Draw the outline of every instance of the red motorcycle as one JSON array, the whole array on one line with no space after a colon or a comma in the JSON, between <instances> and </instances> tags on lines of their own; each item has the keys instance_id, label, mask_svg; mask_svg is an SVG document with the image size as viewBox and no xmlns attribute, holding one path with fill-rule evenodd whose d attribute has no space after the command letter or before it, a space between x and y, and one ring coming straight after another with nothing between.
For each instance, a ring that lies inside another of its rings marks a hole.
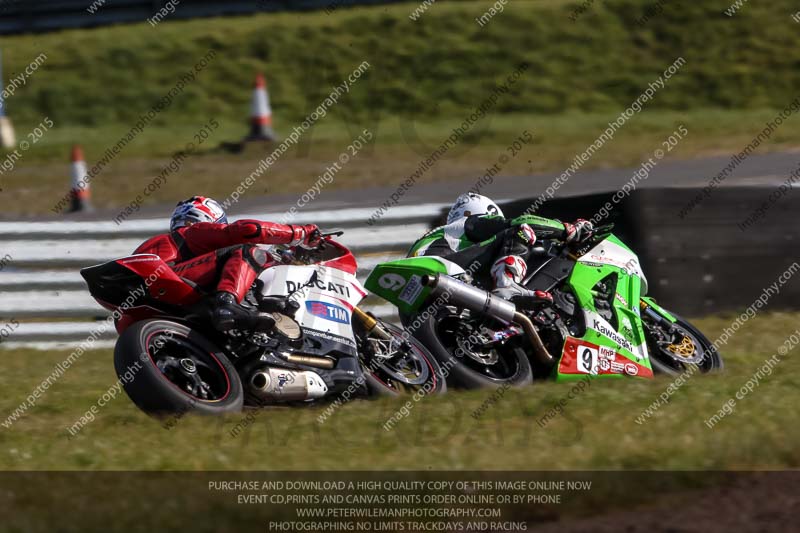
<instances>
[{"instance_id":1,"label":"red motorcycle","mask_svg":"<svg viewBox=\"0 0 800 533\"><path fill-rule=\"evenodd\" d=\"M194 412L216 414L241 411L243 405L260 406L279 403L303 403L406 392L441 393L447 389L437 362L423 345L399 327L379 319L357 307L368 293L356 277L357 261L348 248L332 239L343 232L324 233L322 245L313 250L281 246L262 246L277 262L260 275L241 304L257 315L269 315L275 325L267 331L254 330L219 333L211 326L211 305L213 289L208 292L176 274L160 257L148 254L130 256L80 270L94 299L119 317L115 322L120 335L114 350L115 369L128 396L143 411L153 414Z\"/></svg>"}]
</instances>

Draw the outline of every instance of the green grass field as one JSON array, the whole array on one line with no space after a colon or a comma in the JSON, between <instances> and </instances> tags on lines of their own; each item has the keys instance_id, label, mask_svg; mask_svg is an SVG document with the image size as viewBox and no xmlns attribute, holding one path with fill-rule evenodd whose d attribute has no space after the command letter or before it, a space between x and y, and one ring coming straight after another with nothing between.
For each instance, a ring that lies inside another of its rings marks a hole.
<instances>
[{"instance_id":1,"label":"green grass field","mask_svg":"<svg viewBox=\"0 0 800 533\"><path fill-rule=\"evenodd\" d=\"M240 116L247 110L254 73L262 69L268 77L275 107L287 121L298 121L363 60L373 66L355 86L338 112L364 119L383 113L432 118L458 117L524 62L531 66L496 109L499 114L519 112L558 114L568 111L610 111L623 109L679 55L686 59L686 70L669 82L674 86L651 104L653 108L675 110L695 108L754 109L783 106L797 96L800 75L795 67L800 54L795 44L796 26L790 17L797 5L789 0L750 4L733 18L723 14L727 0L698 3L671 2L645 25L635 23L652 5L647 0L614 0L596 3L574 22L568 19L578 2L539 0L509 2L503 13L481 28L474 20L486 10L485 1L440 1L415 22L408 17L416 2L368 8L341 9L329 16L321 12L285 13L184 21L167 20L154 29L146 23L6 37L3 58L6 77L19 72L40 52L48 56L43 65L7 102L9 111L23 124L37 123L46 114L62 127L103 127L112 123L131 123L174 85L178 77L213 49L217 54L156 121L163 125L193 121L208 115Z\"/></svg>"},{"instance_id":2,"label":"green grass field","mask_svg":"<svg viewBox=\"0 0 800 533\"><path fill-rule=\"evenodd\" d=\"M680 158L740 151L777 112L797 97L800 76L791 1L752 3L731 18L721 13L730 2L666 3L663 12L642 25L636 23L652 4L644 0L596 2L574 22L569 19L577 3L535 0L510 4L482 29L473 20L487 8L484 1L439 1L416 23L407 18L416 2L372 8L341 9L329 16L319 13L291 13L164 22L155 29L145 24L7 37L3 56L6 79L19 73L40 52L48 58L5 103L21 140L47 116L55 123L0 180L4 194L15 195L6 212L24 214L48 213L67 188L69 147L75 142L83 144L90 167L210 49L217 53L196 77L93 181L94 202L101 207L117 208L129 203L209 119L217 120L221 126L146 203L170 202L194 192L226 197L272 148L257 146L233 156L217 147L245 136L253 73L263 70L268 77L277 133L286 137L361 61L369 61L370 69L315 127L284 155L246 195L305 191L365 127L374 132L375 142L342 168L331 188L400 183L522 62L530 66L445 159L425 176L424 181L464 179L481 174L527 128L536 142L502 169L504 176L562 170L680 55L687 63L584 167L635 165L683 123L691 133L670 156ZM789 119L760 151L800 147L800 124Z\"/></svg>"},{"instance_id":3,"label":"green grass field","mask_svg":"<svg viewBox=\"0 0 800 533\"><path fill-rule=\"evenodd\" d=\"M569 392L571 385L546 383L508 393L477 420L470 415L490 397L490 391L456 392L414 403L408 415L389 433L381 427L407 400L355 401L342 407L322 425L316 421L323 408L277 408L254 412L254 422L237 436L230 435L242 416L214 419L183 416L170 430L138 411L124 394L99 410L96 419L70 439L68 429L115 383L111 353L105 350L86 353L25 416L8 429L0 428L0 469L5 470L431 470L641 469L645 470L768 469L797 468L800 463L800 429L793 422L800 393L797 362L791 351L754 392L737 403L736 410L710 430L705 424L797 328L799 314L766 313L746 323L722 351L727 367L722 375L692 377L654 416L640 426L634 419L669 386L672 380L595 382L565 406L564 413L544 425L539 423L548 410ZM4 420L67 353L5 350L0 368L0 384L4 392L0 410ZM730 317L698 319L695 323L713 339L731 322Z\"/></svg>"}]
</instances>

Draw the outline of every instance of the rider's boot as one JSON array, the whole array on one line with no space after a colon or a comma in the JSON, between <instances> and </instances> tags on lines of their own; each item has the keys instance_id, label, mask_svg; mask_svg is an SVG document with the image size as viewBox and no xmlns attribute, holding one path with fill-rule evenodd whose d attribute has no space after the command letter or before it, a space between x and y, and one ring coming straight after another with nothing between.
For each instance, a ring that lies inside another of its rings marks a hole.
<instances>
[{"instance_id":1,"label":"rider's boot","mask_svg":"<svg viewBox=\"0 0 800 533\"><path fill-rule=\"evenodd\" d=\"M212 318L213 324L218 331L225 333L235 330L244 331L252 331L267 332L271 331L275 324L275 320L270 315L254 313L245 308L238 303L235 295L229 292L221 291L216 294Z\"/></svg>"},{"instance_id":2,"label":"rider's boot","mask_svg":"<svg viewBox=\"0 0 800 533\"><path fill-rule=\"evenodd\" d=\"M510 255L498 259L492 267L491 272L495 286L491 294L526 307L531 307L538 304L546 304L554 302L552 295L546 291L531 290L520 285L527 271L527 264L523 258L514 255Z\"/></svg>"}]
</instances>

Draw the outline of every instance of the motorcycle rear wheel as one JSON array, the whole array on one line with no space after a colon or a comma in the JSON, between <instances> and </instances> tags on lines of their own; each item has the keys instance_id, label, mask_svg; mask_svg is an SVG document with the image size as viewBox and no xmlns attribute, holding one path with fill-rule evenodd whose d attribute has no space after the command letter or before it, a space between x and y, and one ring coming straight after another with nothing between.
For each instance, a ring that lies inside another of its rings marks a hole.
<instances>
[{"instance_id":1,"label":"motorcycle rear wheel","mask_svg":"<svg viewBox=\"0 0 800 533\"><path fill-rule=\"evenodd\" d=\"M144 412L151 415L182 415L189 412L200 414L217 415L242 411L244 394L240 377L231 363L221 351L203 336L185 325L167 320L156 319L138 322L125 330L116 343L114 354L115 369L124 389L132 401Z\"/></svg>"},{"instance_id":2,"label":"motorcycle rear wheel","mask_svg":"<svg viewBox=\"0 0 800 533\"><path fill-rule=\"evenodd\" d=\"M452 386L470 389L489 387L499 387L504 385L517 386L530 385L533 381L533 374L531 364L527 354L522 348L511 346L502 346L502 351L491 355L496 357L496 363L484 365L466 354L471 345L469 341L447 331L447 324L460 321L447 308L439 310L419 325L414 334L430 351L443 369L448 381ZM460 352L461 356L456 355Z\"/></svg>"}]
</instances>

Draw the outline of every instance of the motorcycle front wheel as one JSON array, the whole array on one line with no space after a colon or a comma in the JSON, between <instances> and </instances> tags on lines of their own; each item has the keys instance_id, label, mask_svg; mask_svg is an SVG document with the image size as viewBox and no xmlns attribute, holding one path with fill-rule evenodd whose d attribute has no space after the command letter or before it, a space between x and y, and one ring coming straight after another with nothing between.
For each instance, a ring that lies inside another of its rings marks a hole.
<instances>
[{"instance_id":1,"label":"motorcycle front wheel","mask_svg":"<svg viewBox=\"0 0 800 533\"><path fill-rule=\"evenodd\" d=\"M672 326L671 333L667 328L660 324L645 320L645 336L653 370L657 373L677 376L689 372L692 367L701 373L720 371L724 368L723 360L715 347L700 331L687 321L673 312L672 314L677 320Z\"/></svg>"},{"instance_id":2,"label":"motorcycle front wheel","mask_svg":"<svg viewBox=\"0 0 800 533\"><path fill-rule=\"evenodd\" d=\"M375 335L361 335L360 358L367 388L371 394L379 396L394 396L402 394L441 394L446 392L446 381L442 376L442 372L436 360L420 341L409 335L405 334L403 329L387 322L380 321L380 328L390 335L390 339L381 338Z\"/></svg>"}]
</instances>

